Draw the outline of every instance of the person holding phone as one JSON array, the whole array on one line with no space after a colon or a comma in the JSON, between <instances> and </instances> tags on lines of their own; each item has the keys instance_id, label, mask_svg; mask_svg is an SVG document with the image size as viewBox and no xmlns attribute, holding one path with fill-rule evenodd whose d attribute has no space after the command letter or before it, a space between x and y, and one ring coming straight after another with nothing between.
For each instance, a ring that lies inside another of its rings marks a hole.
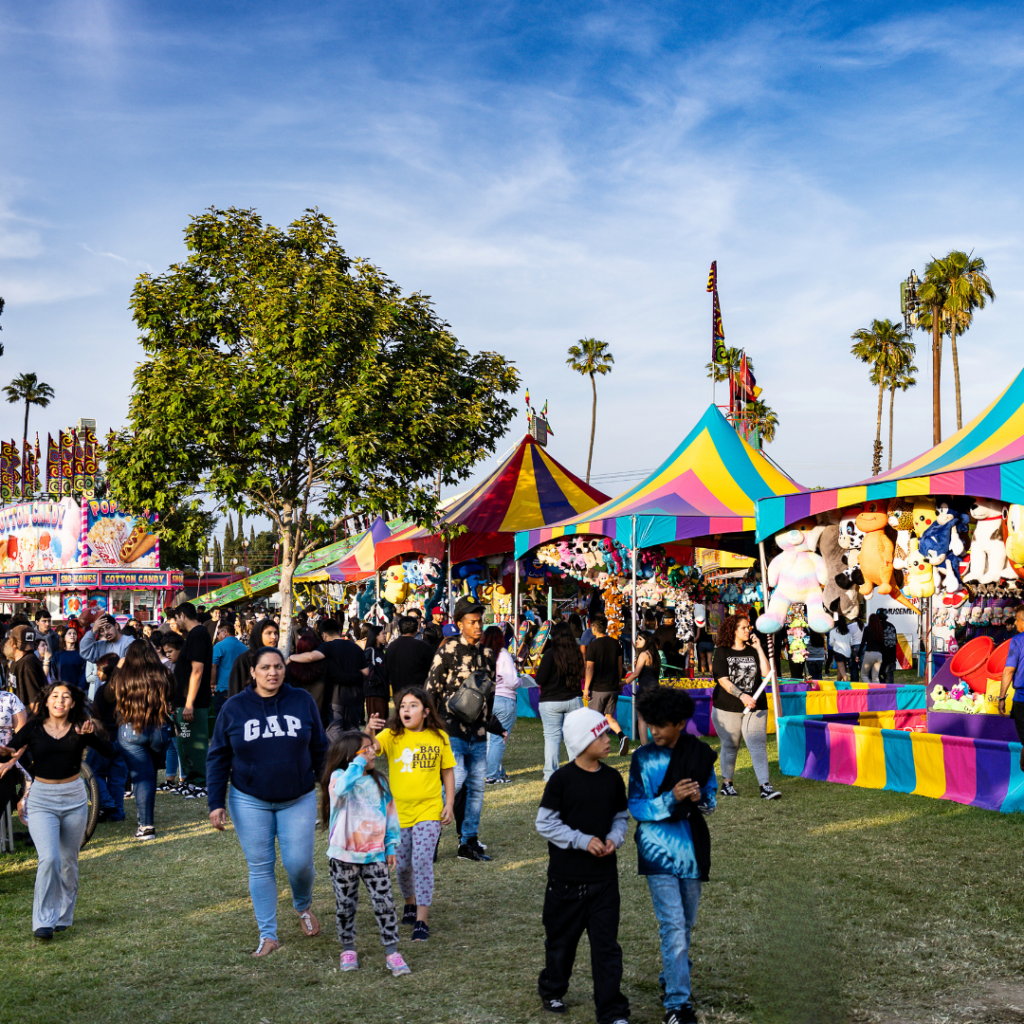
<instances>
[{"instance_id":1,"label":"person holding phone","mask_svg":"<svg viewBox=\"0 0 1024 1024\"><path fill-rule=\"evenodd\" d=\"M712 667L715 685L712 695L712 722L721 741L721 767L723 780L720 792L724 796L739 796L732 782L740 740L747 745L759 786L761 799L774 800L782 795L770 785L767 752L767 694L763 691L755 698L763 678L769 671L769 664L758 637L752 630L748 618L740 615L725 616L719 631Z\"/></svg>"}]
</instances>

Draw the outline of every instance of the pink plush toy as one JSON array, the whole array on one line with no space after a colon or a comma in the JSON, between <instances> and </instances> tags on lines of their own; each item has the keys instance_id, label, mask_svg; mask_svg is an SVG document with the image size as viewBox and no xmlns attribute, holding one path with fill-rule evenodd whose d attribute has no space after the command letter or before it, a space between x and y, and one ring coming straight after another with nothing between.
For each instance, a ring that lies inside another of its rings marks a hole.
<instances>
[{"instance_id":1,"label":"pink plush toy","mask_svg":"<svg viewBox=\"0 0 1024 1024\"><path fill-rule=\"evenodd\" d=\"M756 628L763 633L774 633L784 628L791 604L805 604L808 624L812 630L819 633L828 633L834 625L833 619L825 610L823 602L823 588L827 581L827 573L824 558L811 549L821 529L802 530L795 526L775 536L775 540L781 550L772 560L768 568L768 585L773 589L766 612L757 619Z\"/></svg>"}]
</instances>

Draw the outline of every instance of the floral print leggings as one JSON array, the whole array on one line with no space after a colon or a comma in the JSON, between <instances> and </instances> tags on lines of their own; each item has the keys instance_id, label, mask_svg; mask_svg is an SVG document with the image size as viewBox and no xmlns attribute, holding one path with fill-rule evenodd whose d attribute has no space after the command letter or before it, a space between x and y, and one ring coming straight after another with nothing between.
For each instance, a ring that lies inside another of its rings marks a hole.
<instances>
[{"instance_id":1,"label":"floral print leggings","mask_svg":"<svg viewBox=\"0 0 1024 1024\"><path fill-rule=\"evenodd\" d=\"M397 852L397 874L403 897L406 902L426 907L431 905L434 886L434 854L441 831L441 821L422 821L408 828L402 828L400 842Z\"/></svg>"}]
</instances>

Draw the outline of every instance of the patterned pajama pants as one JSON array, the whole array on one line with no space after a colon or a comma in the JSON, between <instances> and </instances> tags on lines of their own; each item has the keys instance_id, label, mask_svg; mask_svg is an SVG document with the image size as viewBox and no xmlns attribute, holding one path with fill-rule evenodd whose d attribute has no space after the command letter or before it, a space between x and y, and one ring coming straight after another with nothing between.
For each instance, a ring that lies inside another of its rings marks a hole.
<instances>
[{"instance_id":1,"label":"patterned pajama pants","mask_svg":"<svg viewBox=\"0 0 1024 1024\"><path fill-rule=\"evenodd\" d=\"M411 827L401 829L401 838L397 853L397 875L403 897L407 903L415 902L417 906L431 906L434 886L433 857L441 831L441 821L422 821Z\"/></svg>"},{"instance_id":2,"label":"patterned pajama pants","mask_svg":"<svg viewBox=\"0 0 1024 1024\"><path fill-rule=\"evenodd\" d=\"M372 907L384 946L390 953L396 947L398 940L398 922L391 892L389 873L386 863L378 862L359 864L345 862L333 858L329 860L331 877L336 897L336 916L338 936L345 950L354 949L359 880L362 879L370 895Z\"/></svg>"}]
</instances>

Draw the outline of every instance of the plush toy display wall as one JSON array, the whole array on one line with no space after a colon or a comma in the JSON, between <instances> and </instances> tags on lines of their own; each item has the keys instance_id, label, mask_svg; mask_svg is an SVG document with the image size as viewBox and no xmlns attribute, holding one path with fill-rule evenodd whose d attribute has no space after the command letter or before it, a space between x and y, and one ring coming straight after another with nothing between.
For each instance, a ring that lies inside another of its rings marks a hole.
<instances>
[{"instance_id":1,"label":"plush toy display wall","mask_svg":"<svg viewBox=\"0 0 1024 1024\"><path fill-rule=\"evenodd\" d=\"M821 528L813 527L802 529L794 526L774 537L781 552L773 558L768 568L768 586L773 588L766 611L757 619L756 628L763 633L777 633L785 624L790 607L795 604L805 604L809 626L817 632L827 633L834 625L833 619L825 610L823 602L823 588L827 580L825 560L812 547L817 541Z\"/></svg>"}]
</instances>

